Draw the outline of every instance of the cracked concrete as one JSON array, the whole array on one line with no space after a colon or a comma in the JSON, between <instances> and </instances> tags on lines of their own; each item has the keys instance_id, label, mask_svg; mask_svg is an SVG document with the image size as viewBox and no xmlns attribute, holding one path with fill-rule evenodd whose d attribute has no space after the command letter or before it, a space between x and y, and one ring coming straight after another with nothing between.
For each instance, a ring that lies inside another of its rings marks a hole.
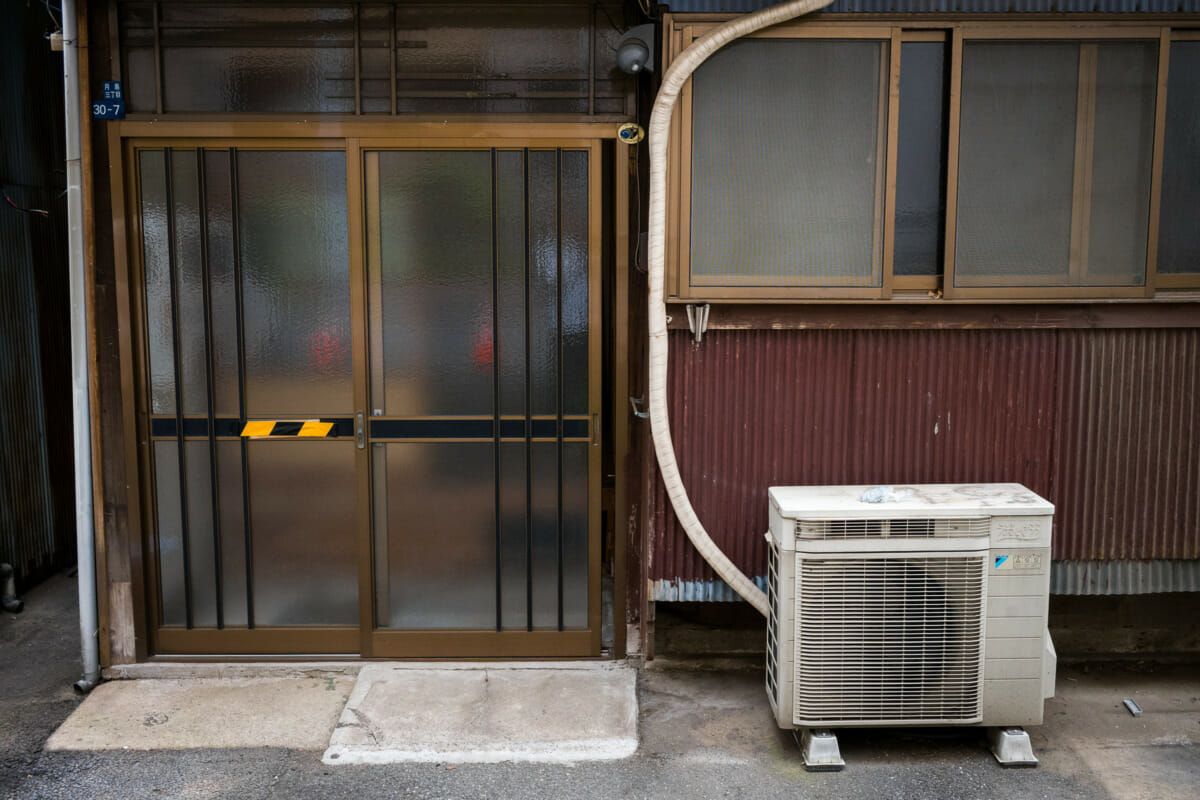
<instances>
[{"instance_id":1,"label":"cracked concrete","mask_svg":"<svg viewBox=\"0 0 1200 800\"><path fill-rule=\"evenodd\" d=\"M300 749L319 749L325 747L351 690L354 678L342 676L287 678L157 679L111 682L100 685L46 742L46 750L170 749L273 746Z\"/></svg>"},{"instance_id":2,"label":"cracked concrete","mask_svg":"<svg viewBox=\"0 0 1200 800\"><path fill-rule=\"evenodd\" d=\"M502 761L570 762L622 758L637 750L636 672L627 666L597 663L590 665L545 665L433 666L369 665L362 669L356 686L331 737L322 761L331 765L404 762L491 763Z\"/></svg>"}]
</instances>

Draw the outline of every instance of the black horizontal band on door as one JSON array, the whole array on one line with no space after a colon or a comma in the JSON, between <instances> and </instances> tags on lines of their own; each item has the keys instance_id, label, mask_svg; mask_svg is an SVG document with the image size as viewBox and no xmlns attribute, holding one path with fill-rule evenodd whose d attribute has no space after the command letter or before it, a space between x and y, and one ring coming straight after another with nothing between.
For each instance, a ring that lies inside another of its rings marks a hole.
<instances>
[{"instance_id":1,"label":"black horizontal band on door","mask_svg":"<svg viewBox=\"0 0 1200 800\"><path fill-rule=\"evenodd\" d=\"M378 439L476 439L493 437L493 421L489 419L477 420L446 420L442 419L404 420L373 419L370 426L370 437ZM154 416L151 420L151 437L157 439L174 439L177 435L177 419L173 416ZM235 417L216 417L214 421L215 436L219 438L238 438L246 423ZM586 438L590 435L588 419L563 419L563 438L571 439ZM208 420L203 417L184 417L183 422L184 438L203 438L208 436ZM500 423L500 438L525 438L525 421L520 419L502 419ZM532 423L532 439L556 438L556 419L534 419ZM320 422L328 422L335 426L329 437L353 437L354 430L352 418L321 418ZM303 421L295 421L298 426Z\"/></svg>"},{"instance_id":2,"label":"black horizontal band on door","mask_svg":"<svg viewBox=\"0 0 1200 800\"><path fill-rule=\"evenodd\" d=\"M493 420L453 420L428 419L424 420L371 420L371 438L376 439L473 439L492 438L494 434ZM587 419L564 419L562 438L586 438L589 434L589 424ZM557 434L557 421L553 419L534 419L531 424L532 438L555 438ZM525 421L518 419L505 419L500 421L500 438L525 438Z\"/></svg>"},{"instance_id":3,"label":"black horizontal band on door","mask_svg":"<svg viewBox=\"0 0 1200 800\"><path fill-rule=\"evenodd\" d=\"M241 434L246 422L236 417L216 417L213 427L216 438L238 438ZM151 418L151 437L157 439L174 439L177 435L177 419L173 416L156 416ZM183 422L184 438L203 438L208 436L208 420L203 417L184 417ZM320 422L333 423L333 428L328 438L345 437L353 437L354 431L352 418L321 418ZM303 421L297 420L296 424L301 425Z\"/></svg>"}]
</instances>

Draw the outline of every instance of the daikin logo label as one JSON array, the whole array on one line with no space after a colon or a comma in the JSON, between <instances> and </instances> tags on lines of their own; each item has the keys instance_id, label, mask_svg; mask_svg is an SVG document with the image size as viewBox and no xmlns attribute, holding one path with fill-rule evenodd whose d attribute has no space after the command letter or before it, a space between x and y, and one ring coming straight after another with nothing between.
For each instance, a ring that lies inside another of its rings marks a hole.
<instances>
[{"instance_id":1,"label":"daikin logo label","mask_svg":"<svg viewBox=\"0 0 1200 800\"><path fill-rule=\"evenodd\" d=\"M1001 565L1005 565L1009 561L1010 557L1009 555L1001 555L994 558L994 569L1000 569L1005 568ZM1011 568L1011 563L1008 567Z\"/></svg>"}]
</instances>

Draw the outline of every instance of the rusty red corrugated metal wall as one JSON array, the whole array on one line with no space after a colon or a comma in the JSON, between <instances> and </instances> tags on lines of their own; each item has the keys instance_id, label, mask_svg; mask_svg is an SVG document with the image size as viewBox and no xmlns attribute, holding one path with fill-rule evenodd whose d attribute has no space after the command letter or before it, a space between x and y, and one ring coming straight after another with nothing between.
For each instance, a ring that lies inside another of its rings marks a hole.
<instances>
[{"instance_id":1,"label":"rusty red corrugated metal wall","mask_svg":"<svg viewBox=\"0 0 1200 800\"><path fill-rule=\"evenodd\" d=\"M771 485L1017 481L1057 503L1054 555L1057 559L1195 558L1200 550L1200 406L1196 400L1200 370L1200 329L1040 330L847 330L831 331L711 330L697 348L685 330L672 332L669 386L673 431L685 486L710 534L745 572L760 576L765 571L766 489ZM653 498L652 555L648 576L653 580L707 580L714 577L678 527L659 480Z\"/></svg>"}]
</instances>

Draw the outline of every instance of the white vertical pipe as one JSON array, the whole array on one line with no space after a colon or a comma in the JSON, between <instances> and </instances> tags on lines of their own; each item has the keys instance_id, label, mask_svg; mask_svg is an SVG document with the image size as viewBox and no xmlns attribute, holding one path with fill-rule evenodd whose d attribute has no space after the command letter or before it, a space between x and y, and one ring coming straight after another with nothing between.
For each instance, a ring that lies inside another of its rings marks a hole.
<instances>
[{"instance_id":1,"label":"white vertical pipe","mask_svg":"<svg viewBox=\"0 0 1200 800\"><path fill-rule=\"evenodd\" d=\"M78 36L75 0L63 0L61 7L63 28L66 174L68 217L68 233L74 458L75 514L77 535L79 611L83 678L74 685L78 691L87 692L99 682L98 622L93 507L88 359L88 326L83 229Z\"/></svg>"},{"instance_id":2,"label":"white vertical pipe","mask_svg":"<svg viewBox=\"0 0 1200 800\"><path fill-rule=\"evenodd\" d=\"M697 40L675 60L665 74L651 114L648 133L651 172L650 179L648 223L648 322L649 344L648 367L648 407L656 455L666 490L679 522L698 551L720 577L765 616L770 612L765 594L733 564L708 535L691 504L681 479L670 431L666 395L668 350L664 278L666 221L666 173L669 132L673 112L684 83L699 66L725 44L759 30L812 12L829 5L832 0L794 0L731 20ZM773 80L773 76L764 75L763 81Z\"/></svg>"}]
</instances>

